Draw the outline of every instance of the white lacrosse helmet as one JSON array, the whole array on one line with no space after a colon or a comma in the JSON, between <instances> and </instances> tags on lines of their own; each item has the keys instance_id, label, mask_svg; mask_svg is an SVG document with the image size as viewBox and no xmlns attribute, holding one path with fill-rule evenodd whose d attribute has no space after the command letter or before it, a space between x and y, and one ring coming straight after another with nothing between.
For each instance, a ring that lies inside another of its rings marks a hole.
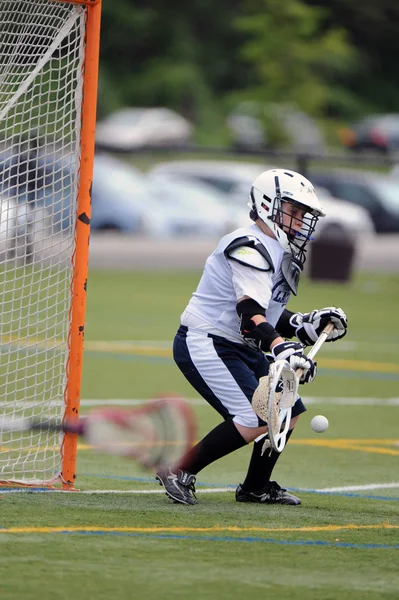
<instances>
[{"instance_id":1,"label":"white lacrosse helmet","mask_svg":"<svg viewBox=\"0 0 399 600\"><path fill-rule=\"evenodd\" d=\"M310 241L319 217L325 216L321 204L310 181L298 173L284 169L273 169L262 172L254 181L251 189L249 206L251 207L251 219L260 218L272 232L284 250L289 252L303 264L305 260L306 245ZM282 202L287 202L297 205L301 208L306 210L302 223L301 232L290 231L286 233L281 227L283 212Z\"/></svg>"}]
</instances>

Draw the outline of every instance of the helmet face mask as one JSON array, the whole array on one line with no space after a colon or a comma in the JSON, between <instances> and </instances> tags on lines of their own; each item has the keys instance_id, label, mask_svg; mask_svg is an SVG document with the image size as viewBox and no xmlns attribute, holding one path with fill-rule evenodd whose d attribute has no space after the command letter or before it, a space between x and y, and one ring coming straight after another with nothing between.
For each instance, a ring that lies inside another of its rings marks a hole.
<instances>
[{"instance_id":1,"label":"helmet face mask","mask_svg":"<svg viewBox=\"0 0 399 600\"><path fill-rule=\"evenodd\" d=\"M279 203L275 202L270 219L286 234L292 255L295 256L303 265L306 259L306 247L309 241L314 240L313 236L317 222L319 217L307 212L305 207L295 202L284 200Z\"/></svg>"},{"instance_id":2,"label":"helmet face mask","mask_svg":"<svg viewBox=\"0 0 399 600\"><path fill-rule=\"evenodd\" d=\"M264 172L254 181L250 195L251 200L249 205L252 209L250 215L253 220L259 218L270 230L285 251L291 253L293 257L303 265L306 258L307 243L311 240L319 217L325 215L312 185L307 179L295 172L282 169L273 169Z\"/></svg>"}]
</instances>

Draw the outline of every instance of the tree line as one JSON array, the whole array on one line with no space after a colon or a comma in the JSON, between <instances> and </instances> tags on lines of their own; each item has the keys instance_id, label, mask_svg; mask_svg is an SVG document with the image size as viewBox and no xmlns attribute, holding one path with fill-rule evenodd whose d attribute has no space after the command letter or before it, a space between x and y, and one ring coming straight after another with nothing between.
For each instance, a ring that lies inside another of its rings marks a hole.
<instances>
[{"instance_id":1,"label":"tree line","mask_svg":"<svg viewBox=\"0 0 399 600\"><path fill-rule=\"evenodd\" d=\"M361 7L358 0L267 0L194 0L190 2L157 0L104 0L102 19L99 94L99 117L123 105L142 106L165 105L178 111L201 127L211 128L242 100L294 103L302 110L315 117L349 120L375 112L399 112L399 71L397 67L399 4L396 0L362 0Z\"/></svg>"}]
</instances>

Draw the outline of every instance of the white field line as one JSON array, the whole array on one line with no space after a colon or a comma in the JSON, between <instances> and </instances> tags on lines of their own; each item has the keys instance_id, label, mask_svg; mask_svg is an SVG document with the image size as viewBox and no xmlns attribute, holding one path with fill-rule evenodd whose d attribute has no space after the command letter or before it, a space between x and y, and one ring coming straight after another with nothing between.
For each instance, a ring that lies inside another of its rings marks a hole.
<instances>
[{"instance_id":1,"label":"white field line","mask_svg":"<svg viewBox=\"0 0 399 600\"><path fill-rule=\"evenodd\" d=\"M388 489L399 488L399 481L398 483L376 484L378 483L355 486L349 486L328 488L312 489L307 490L303 489L301 491L310 491L320 493L348 492L357 491L364 491L382 489ZM154 494L164 493L163 489L159 490L129 490L127 493L119 490L105 491L85 491L80 493L92 494L90 493L120 493L143 494L147 493ZM204 488L198 487L197 492L201 494L204 493L208 494L217 493L234 492L235 488L231 487L213 488Z\"/></svg>"},{"instance_id":2,"label":"white field line","mask_svg":"<svg viewBox=\"0 0 399 600\"><path fill-rule=\"evenodd\" d=\"M362 406L366 405L387 406L399 406L399 398L385 398L339 397L302 397L305 404L324 404L347 405L358 405ZM81 406L106 405L122 405L129 406L147 402L149 399L81 399ZM200 398L190 398L186 400L191 404L207 406L206 401Z\"/></svg>"},{"instance_id":3,"label":"white field line","mask_svg":"<svg viewBox=\"0 0 399 600\"><path fill-rule=\"evenodd\" d=\"M342 493L356 491L367 491L399 488L399 482L393 482L389 483L376 483L354 486L348 486L313 489L299 489L298 491L306 492L327 493ZM113 494L117 495L130 494L134 495L151 494L164 494L164 489L116 490L104 489L106 490L87 490L79 491L79 494L93 495L106 494ZM197 492L201 494L205 494L224 493L229 492L233 493L236 489L232 486L226 487L198 488ZM33 491L28 488L0 490L0 494L17 493L30 493ZM69 494L72 492L65 490L46 490L40 489L34 493L64 493Z\"/></svg>"},{"instance_id":4,"label":"white field line","mask_svg":"<svg viewBox=\"0 0 399 600\"><path fill-rule=\"evenodd\" d=\"M327 405L362 406L399 406L399 398L383 398L341 397L302 397L305 404L310 405L322 404ZM133 406L148 402L150 399L141 399L125 398L123 399L114 398L110 399L81 399L80 406L85 407L114 405L117 406ZM41 399L35 400L16 401L2 404L0 400L0 407L34 407L43 405L43 401ZM187 398L186 400L192 405L208 407L206 401L200 398ZM59 407L63 399L49 401L45 404L48 408Z\"/></svg>"},{"instance_id":5,"label":"white field line","mask_svg":"<svg viewBox=\"0 0 399 600\"><path fill-rule=\"evenodd\" d=\"M312 490L312 491L322 493L326 493L343 492L360 491L380 489L390 489L399 488L399 482L391 482L393 483L381 484L369 484L357 486L334 487L330 488L321 488Z\"/></svg>"}]
</instances>

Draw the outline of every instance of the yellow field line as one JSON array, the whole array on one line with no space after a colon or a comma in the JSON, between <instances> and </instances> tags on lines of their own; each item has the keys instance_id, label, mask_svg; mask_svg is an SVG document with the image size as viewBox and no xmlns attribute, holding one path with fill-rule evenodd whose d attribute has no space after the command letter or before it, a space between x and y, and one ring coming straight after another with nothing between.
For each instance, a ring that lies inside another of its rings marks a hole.
<instances>
[{"instance_id":1,"label":"yellow field line","mask_svg":"<svg viewBox=\"0 0 399 600\"><path fill-rule=\"evenodd\" d=\"M330 440L326 439L322 440L302 439L304 440L293 440L289 443L300 445L323 447L334 449L347 450L351 450L376 454L395 456L399 456L399 449L375 447L371 441L366 440L362 441L358 440L344 440L346 439ZM398 442L387 440L387 445L389 445ZM382 441L379 441L379 445L381 445ZM364 444L371 444L368 446L362 444Z\"/></svg>"},{"instance_id":2,"label":"yellow field line","mask_svg":"<svg viewBox=\"0 0 399 600\"><path fill-rule=\"evenodd\" d=\"M290 444L295 445L319 447L324 447L332 449L345 450L350 450L378 454L394 456L399 456L399 449L387 448L377 446L391 446L399 443L399 440L375 440L367 439L299 439L290 441ZM28 453L34 449L28 446L22 449L4 445L0 447L0 453L11 453L15 452ZM53 451L59 451L59 446L46 446L48 447L34 448L35 452ZM91 450L94 448L87 444L79 443L78 450L82 451Z\"/></svg>"},{"instance_id":3,"label":"yellow field line","mask_svg":"<svg viewBox=\"0 0 399 600\"><path fill-rule=\"evenodd\" d=\"M171 348L164 348L154 345L140 345L140 343L128 340L124 341L93 341L85 341L85 349L90 350L137 355L163 357L172 357L172 352ZM397 363L377 362L372 361L348 359L321 358L317 361L322 368L335 369L367 371L393 373L399 373L399 366ZM60 339L48 340L41 340L35 337L29 337L20 339L16 336L3 336L0 340L0 344L25 343L25 347L39 346L43 346L47 348L55 347L66 342Z\"/></svg>"},{"instance_id":4,"label":"yellow field line","mask_svg":"<svg viewBox=\"0 0 399 600\"><path fill-rule=\"evenodd\" d=\"M399 529L399 525L394 525L386 523L371 525L359 525L355 524L306 527L284 527L274 528L252 527L243 527L231 526L221 527L217 526L213 527L107 527L93 526L37 527L15 527L0 529L0 534L9 533L51 533L88 531L96 532L100 531L105 532L150 533L171 533L194 532L199 533L232 532L238 533L247 532L269 533L322 532L333 532L349 530L392 530Z\"/></svg>"},{"instance_id":5,"label":"yellow field line","mask_svg":"<svg viewBox=\"0 0 399 600\"><path fill-rule=\"evenodd\" d=\"M318 360L318 365L324 368L336 369L353 370L376 372L399 373L399 366L397 363L377 362L349 359L331 359L322 358Z\"/></svg>"}]
</instances>

